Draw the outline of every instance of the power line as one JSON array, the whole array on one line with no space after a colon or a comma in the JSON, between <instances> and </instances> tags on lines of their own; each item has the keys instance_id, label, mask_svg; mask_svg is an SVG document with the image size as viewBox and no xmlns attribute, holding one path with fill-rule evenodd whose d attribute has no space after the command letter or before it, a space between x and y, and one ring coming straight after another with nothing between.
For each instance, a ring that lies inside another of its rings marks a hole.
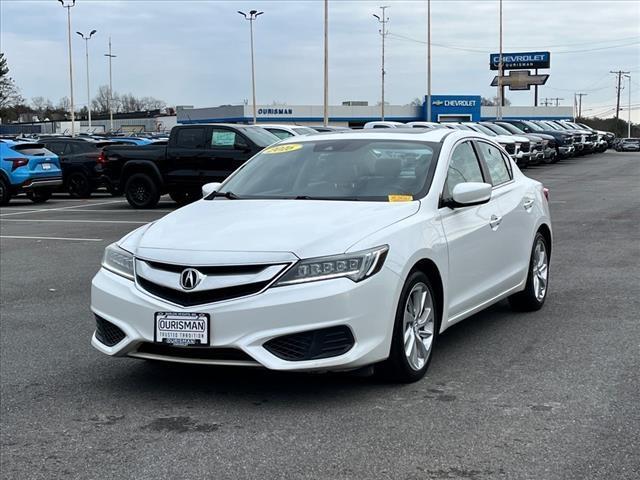
<instances>
[{"instance_id":1,"label":"power line","mask_svg":"<svg viewBox=\"0 0 640 480\"><path fill-rule=\"evenodd\" d=\"M621 84L622 76L631 73L624 71L620 70L618 71L610 71L611 74L615 74L617 77L617 87L616 116L616 125L617 125L619 121L620 101L620 96L622 87Z\"/></svg>"},{"instance_id":2,"label":"power line","mask_svg":"<svg viewBox=\"0 0 640 480\"><path fill-rule=\"evenodd\" d=\"M576 93L575 96L578 97L578 117L581 118L582 108L582 97L589 95L586 93Z\"/></svg>"}]
</instances>

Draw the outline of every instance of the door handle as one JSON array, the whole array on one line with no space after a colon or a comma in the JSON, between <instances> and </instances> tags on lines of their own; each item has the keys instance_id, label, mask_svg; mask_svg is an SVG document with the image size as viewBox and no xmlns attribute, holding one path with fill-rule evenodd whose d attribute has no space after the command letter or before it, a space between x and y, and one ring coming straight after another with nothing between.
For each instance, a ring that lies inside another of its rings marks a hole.
<instances>
[{"instance_id":1,"label":"door handle","mask_svg":"<svg viewBox=\"0 0 640 480\"><path fill-rule=\"evenodd\" d=\"M531 210L535 202L535 200L530 198L526 198L524 201L523 205L525 210Z\"/></svg>"},{"instance_id":2,"label":"door handle","mask_svg":"<svg viewBox=\"0 0 640 480\"><path fill-rule=\"evenodd\" d=\"M489 223L490 227L495 231L500 225L502 221L502 216L498 216L494 214L495 215L492 215Z\"/></svg>"}]
</instances>

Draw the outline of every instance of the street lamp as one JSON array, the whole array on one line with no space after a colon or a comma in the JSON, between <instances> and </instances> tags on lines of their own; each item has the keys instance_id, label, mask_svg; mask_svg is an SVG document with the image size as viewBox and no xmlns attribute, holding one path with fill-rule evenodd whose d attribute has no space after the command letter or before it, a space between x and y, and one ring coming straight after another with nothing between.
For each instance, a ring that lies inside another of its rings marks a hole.
<instances>
[{"instance_id":1,"label":"street lamp","mask_svg":"<svg viewBox=\"0 0 640 480\"><path fill-rule=\"evenodd\" d=\"M68 43L69 67L70 91L71 125L71 133L72 137L75 136L75 118L74 105L73 82L72 52L71 37L71 22L70 9L75 6L76 0L67 0L67 4L64 0L58 0L63 7L67 9Z\"/></svg>"},{"instance_id":2,"label":"street lamp","mask_svg":"<svg viewBox=\"0 0 640 480\"><path fill-rule=\"evenodd\" d=\"M91 105L90 84L89 65L88 42L97 31L94 29L86 36L80 32L76 32L85 42L86 66L87 88L87 99L88 121L88 126L90 132L92 128Z\"/></svg>"},{"instance_id":3,"label":"street lamp","mask_svg":"<svg viewBox=\"0 0 640 480\"><path fill-rule=\"evenodd\" d=\"M385 38L388 33L386 25L390 19L386 15L386 9L390 7L386 6L381 6L381 16L374 14L373 15L378 21L381 25L379 32L382 38L382 51L381 74L381 120L384 121L385 99Z\"/></svg>"},{"instance_id":4,"label":"street lamp","mask_svg":"<svg viewBox=\"0 0 640 480\"><path fill-rule=\"evenodd\" d=\"M503 7L502 0L499 0L499 54L498 77L498 97L497 114L496 116L498 120L502 120L504 98L503 100L504 93L503 84L502 85L503 79L504 68L503 61Z\"/></svg>"},{"instance_id":5,"label":"street lamp","mask_svg":"<svg viewBox=\"0 0 640 480\"><path fill-rule=\"evenodd\" d=\"M109 58L109 93L108 104L110 119L110 132L113 133L114 126L113 123L113 99L112 76L112 59L118 57L112 54L112 50L111 37L109 37L109 53L103 55Z\"/></svg>"},{"instance_id":6,"label":"street lamp","mask_svg":"<svg viewBox=\"0 0 640 480\"><path fill-rule=\"evenodd\" d=\"M251 10L248 15L242 11L238 11L244 18L250 22L250 32L251 54L252 87L253 107L253 124L257 123L256 101L255 78L254 51L253 32L253 23L257 18L265 12L255 10Z\"/></svg>"},{"instance_id":7,"label":"street lamp","mask_svg":"<svg viewBox=\"0 0 640 480\"><path fill-rule=\"evenodd\" d=\"M628 78L629 83L628 84L628 133L627 138L631 138L631 75L629 74L625 74L624 77Z\"/></svg>"},{"instance_id":8,"label":"street lamp","mask_svg":"<svg viewBox=\"0 0 640 480\"><path fill-rule=\"evenodd\" d=\"M324 0L324 73L324 81L323 104L323 124L325 127L328 126L328 0Z\"/></svg>"},{"instance_id":9,"label":"street lamp","mask_svg":"<svg viewBox=\"0 0 640 480\"><path fill-rule=\"evenodd\" d=\"M431 0L427 0L427 121L431 121L431 78L432 80L431 73Z\"/></svg>"}]
</instances>

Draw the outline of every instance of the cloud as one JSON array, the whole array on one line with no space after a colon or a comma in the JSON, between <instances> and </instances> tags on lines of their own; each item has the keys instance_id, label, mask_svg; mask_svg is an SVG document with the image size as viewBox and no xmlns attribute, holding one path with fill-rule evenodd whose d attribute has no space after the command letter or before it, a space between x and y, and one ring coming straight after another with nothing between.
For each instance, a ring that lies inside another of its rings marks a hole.
<instances>
[{"instance_id":1,"label":"cloud","mask_svg":"<svg viewBox=\"0 0 640 480\"><path fill-rule=\"evenodd\" d=\"M173 104L213 105L239 103L250 96L249 24L235 11L256 8L266 12L254 23L258 101L263 102L280 101L292 104L318 104L322 103L323 2L319 0L297 1L251 1L79 0L72 10L73 31L99 30L90 42L92 86L108 83L107 42L111 35L114 49L114 90L159 97ZM607 71L622 69L639 71L639 43L615 49L596 49L640 40L640 6L631 1L552 1L504 0L504 50L551 50L552 58L551 78L539 96L566 98L565 104L571 104L573 92L591 88L585 106L608 103L615 94L613 77ZM488 54L498 48L498 0L432 1L433 92L492 96L496 92L489 85L494 74L488 70ZM2 51L6 53L13 76L27 98L41 95L55 100L68 94L68 74L65 11L53 0L0 1ZM380 43L379 26L371 14L379 12L379 2L366 0L330 0L330 103L356 99L377 102L380 96ZM426 93L426 45L426 1L388 0L389 35L386 47L386 97L390 103L403 104ZM84 103L84 44L74 33L74 78L79 104ZM531 104L533 92L507 93L514 104Z\"/></svg>"}]
</instances>

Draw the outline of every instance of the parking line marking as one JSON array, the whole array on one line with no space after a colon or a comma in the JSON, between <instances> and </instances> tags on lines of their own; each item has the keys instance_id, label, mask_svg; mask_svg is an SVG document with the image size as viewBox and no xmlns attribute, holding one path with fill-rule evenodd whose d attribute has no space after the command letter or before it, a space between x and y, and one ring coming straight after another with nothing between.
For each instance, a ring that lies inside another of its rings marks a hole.
<instances>
[{"instance_id":1,"label":"parking line marking","mask_svg":"<svg viewBox=\"0 0 640 480\"><path fill-rule=\"evenodd\" d=\"M125 200L115 200L117 201L112 201L97 203L92 203L79 205L75 205L66 207L61 207L45 209L32 210L31 212L16 212L6 213L0 214L0 217L15 215L25 214L32 213L54 211L60 211L79 208L85 207L102 205L118 203L125 203Z\"/></svg>"},{"instance_id":2,"label":"parking line marking","mask_svg":"<svg viewBox=\"0 0 640 480\"><path fill-rule=\"evenodd\" d=\"M145 224L151 222L143 221L137 221L115 220L97 220L59 219L0 219L0 221L5 222L46 222L69 223L96 223L119 224Z\"/></svg>"},{"instance_id":3,"label":"parking line marking","mask_svg":"<svg viewBox=\"0 0 640 480\"><path fill-rule=\"evenodd\" d=\"M89 238L80 238L58 237L50 237L28 236L0 235L0 239L23 239L46 240L51 240L82 241L99 242L103 239Z\"/></svg>"}]
</instances>

